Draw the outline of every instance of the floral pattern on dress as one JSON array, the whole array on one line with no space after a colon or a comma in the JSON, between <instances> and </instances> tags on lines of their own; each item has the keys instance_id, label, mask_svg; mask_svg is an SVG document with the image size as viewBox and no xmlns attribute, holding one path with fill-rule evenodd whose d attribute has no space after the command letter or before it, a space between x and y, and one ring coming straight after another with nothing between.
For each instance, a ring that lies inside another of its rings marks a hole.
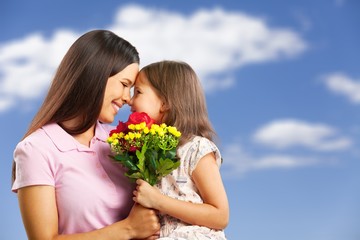
<instances>
[{"instance_id":1,"label":"floral pattern on dress","mask_svg":"<svg viewBox=\"0 0 360 240\"><path fill-rule=\"evenodd\" d=\"M195 203L204 203L200 196L199 192L192 179L192 173L195 169L200 159L209 153L214 152L218 168L221 164L221 158L220 151L214 143L206 138L198 136L195 136L192 140L181 146L176 150L181 162L180 166L168 175L166 176L156 185L163 194L179 200ZM224 231L220 231L201 226L193 225L188 224L168 215L160 215L161 230L160 231L160 239L167 240L173 239L180 240L184 239L205 240L226 240Z\"/></svg>"}]
</instances>

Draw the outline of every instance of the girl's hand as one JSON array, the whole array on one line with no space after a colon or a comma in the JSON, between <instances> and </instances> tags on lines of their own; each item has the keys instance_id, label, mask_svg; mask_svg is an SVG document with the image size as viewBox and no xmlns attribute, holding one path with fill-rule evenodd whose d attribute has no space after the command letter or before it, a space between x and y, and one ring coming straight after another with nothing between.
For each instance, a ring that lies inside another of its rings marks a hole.
<instances>
[{"instance_id":1,"label":"girl's hand","mask_svg":"<svg viewBox=\"0 0 360 240\"><path fill-rule=\"evenodd\" d=\"M157 200L163 196L159 190L155 187L151 186L150 184L145 181L141 179L136 180L137 185L136 189L133 193L134 195L133 200L138 203L145 207L149 208L158 209L157 203L160 202Z\"/></svg>"}]
</instances>

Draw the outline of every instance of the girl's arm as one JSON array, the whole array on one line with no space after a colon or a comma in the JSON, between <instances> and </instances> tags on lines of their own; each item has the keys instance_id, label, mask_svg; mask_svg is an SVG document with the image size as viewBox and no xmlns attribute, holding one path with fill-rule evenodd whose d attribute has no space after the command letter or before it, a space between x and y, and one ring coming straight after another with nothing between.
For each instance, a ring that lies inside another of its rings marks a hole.
<instances>
[{"instance_id":1,"label":"girl's arm","mask_svg":"<svg viewBox=\"0 0 360 240\"><path fill-rule=\"evenodd\" d=\"M170 215L183 221L189 224L204 226L215 229L223 229L227 226L229 218L229 209L227 197L222 181L220 173L213 153L209 153L202 158L193 172L192 177L197 187L204 202L203 204L194 203L178 200L164 195L156 188L151 186L146 182L142 180L137 180L138 185L136 191L134 191L134 200L146 207L156 209L163 213Z\"/></svg>"},{"instance_id":2,"label":"girl's arm","mask_svg":"<svg viewBox=\"0 0 360 240\"><path fill-rule=\"evenodd\" d=\"M29 240L68 240L72 239L75 240L79 239L84 240L99 239L114 240L138 238L145 238L153 234L159 230L159 224L156 216L155 211L147 209L137 204L135 204L127 218L104 228L86 233L82 233L69 235L58 235L58 216L55 195L55 189L51 186L31 186L18 189L18 198L23 221L27 234ZM147 239L156 239L154 237Z\"/></svg>"}]
</instances>

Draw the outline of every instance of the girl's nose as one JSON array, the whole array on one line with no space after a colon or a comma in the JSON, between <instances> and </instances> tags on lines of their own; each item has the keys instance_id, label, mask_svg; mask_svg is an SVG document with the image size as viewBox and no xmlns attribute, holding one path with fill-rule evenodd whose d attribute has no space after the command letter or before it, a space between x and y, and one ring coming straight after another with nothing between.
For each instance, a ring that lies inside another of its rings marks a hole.
<instances>
[{"instance_id":1,"label":"girl's nose","mask_svg":"<svg viewBox=\"0 0 360 240\"><path fill-rule=\"evenodd\" d=\"M131 97L129 101L126 103L130 106L132 106L133 102L133 97Z\"/></svg>"}]
</instances>

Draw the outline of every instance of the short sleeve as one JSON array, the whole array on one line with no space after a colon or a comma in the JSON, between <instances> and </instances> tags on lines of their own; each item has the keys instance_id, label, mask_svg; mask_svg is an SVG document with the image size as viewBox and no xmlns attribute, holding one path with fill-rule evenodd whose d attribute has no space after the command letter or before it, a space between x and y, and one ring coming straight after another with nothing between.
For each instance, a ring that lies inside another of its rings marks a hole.
<instances>
[{"instance_id":1,"label":"short sleeve","mask_svg":"<svg viewBox=\"0 0 360 240\"><path fill-rule=\"evenodd\" d=\"M215 154L215 159L218 166L220 169L221 163L222 161L220 152L216 145L211 141L206 138L202 137L196 137L194 143L193 148L194 148L192 152L193 152L192 161L190 162L190 166L189 170L191 176L192 174L201 158L202 158L206 155L212 152Z\"/></svg>"},{"instance_id":2,"label":"short sleeve","mask_svg":"<svg viewBox=\"0 0 360 240\"><path fill-rule=\"evenodd\" d=\"M55 186L55 183L53 171L53 167L48 157L44 154L42 149L41 144L35 144L29 141L24 140L15 147L14 153L14 160L16 164L16 177L12 187L12 191L15 192L20 188L33 185L46 185Z\"/></svg>"}]
</instances>

